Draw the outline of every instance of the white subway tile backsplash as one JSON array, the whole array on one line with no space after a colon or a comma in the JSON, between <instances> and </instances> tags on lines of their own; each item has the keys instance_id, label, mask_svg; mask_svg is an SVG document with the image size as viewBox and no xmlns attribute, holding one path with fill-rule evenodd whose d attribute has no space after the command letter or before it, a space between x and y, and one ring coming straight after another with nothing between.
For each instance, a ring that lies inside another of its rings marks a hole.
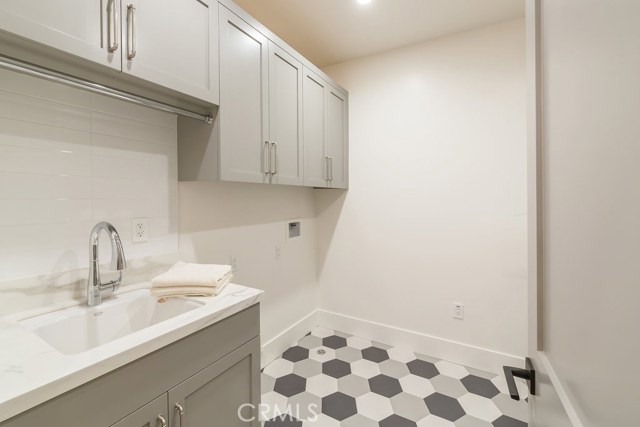
<instances>
[{"instance_id":1,"label":"white subway tile backsplash","mask_svg":"<svg viewBox=\"0 0 640 427\"><path fill-rule=\"evenodd\" d=\"M167 127L148 123L132 119L106 114L99 112L94 112L92 121L93 131L95 133L116 136L172 146L177 146L177 127ZM174 116L172 120L168 120L169 125L177 121Z\"/></svg>"},{"instance_id":2,"label":"white subway tile backsplash","mask_svg":"<svg viewBox=\"0 0 640 427\"><path fill-rule=\"evenodd\" d=\"M175 116L5 71L0 71L0 292L5 292L2 283L25 277L49 274L88 267L88 235L97 221L110 221L119 230L128 260L178 251L177 121ZM137 244L131 242L131 219L139 217L149 218L149 242ZM108 239L102 238L100 248L106 263L110 254Z\"/></svg>"},{"instance_id":3,"label":"white subway tile backsplash","mask_svg":"<svg viewBox=\"0 0 640 427\"><path fill-rule=\"evenodd\" d=\"M0 91L0 116L23 121L79 130L91 131L91 111L78 107L74 106L5 91Z\"/></svg>"},{"instance_id":4,"label":"white subway tile backsplash","mask_svg":"<svg viewBox=\"0 0 640 427\"><path fill-rule=\"evenodd\" d=\"M0 200L11 199L92 199L92 183L90 177L86 176L82 176L33 174L22 172L18 173L0 172ZM7 200L6 203L11 203Z\"/></svg>"}]
</instances>

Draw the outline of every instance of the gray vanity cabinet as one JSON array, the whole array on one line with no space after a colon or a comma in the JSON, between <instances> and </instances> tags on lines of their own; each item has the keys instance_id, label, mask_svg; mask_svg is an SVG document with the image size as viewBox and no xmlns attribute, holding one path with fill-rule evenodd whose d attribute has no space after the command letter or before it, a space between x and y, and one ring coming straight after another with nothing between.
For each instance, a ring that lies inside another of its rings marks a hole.
<instances>
[{"instance_id":1,"label":"gray vanity cabinet","mask_svg":"<svg viewBox=\"0 0 640 427\"><path fill-rule=\"evenodd\" d=\"M242 407L241 416L246 420L257 418L256 410L248 406L241 406L249 403L259 401L260 386L251 373L259 370L259 350L257 340L240 348L186 380L169 391L168 395L171 412L171 427L205 427L216 425L227 427L245 427L258 424L242 420L238 415L238 410Z\"/></svg>"},{"instance_id":2,"label":"gray vanity cabinet","mask_svg":"<svg viewBox=\"0 0 640 427\"><path fill-rule=\"evenodd\" d=\"M259 427L259 421L243 421L237 416L240 405L247 405L241 413L246 420L256 414L260 399L260 368L259 303L246 309L177 341L3 422L0 427L32 427L36 426L61 427ZM176 403L183 409L181 422Z\"/></svg>"},{"instance_id":3,"label":"gray vanity cabinet","mask_svg":"<svg viewBox=\"0 0 640 427\"><path fill-rule=\"evenodd\" d=\"M115 424L111 427L167 427L168 414L166 393L154 400Z\"/></svg>"}]
</instances>

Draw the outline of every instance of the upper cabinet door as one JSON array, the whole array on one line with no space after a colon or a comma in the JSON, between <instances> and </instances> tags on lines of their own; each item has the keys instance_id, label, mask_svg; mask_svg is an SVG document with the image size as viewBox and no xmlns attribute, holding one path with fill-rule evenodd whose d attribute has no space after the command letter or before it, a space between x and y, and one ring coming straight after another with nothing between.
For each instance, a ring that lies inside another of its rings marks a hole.
<instances>
[{"instance_id":1,"label":"upper cabinet door","mask_svg":"<svg viewBox=\"0 0 640 427\"><path fill-rule=\"evenodd\" d=\"M348 188L348 112L347 99L345 95L332 86L328 85L326 93L327 98L326 103L326 125L325 150L328 161L329 186L333 188Z\"/></svg>"},{"instance_id":2,"label":"upper cabinet door","mask_svg":"<svg viewBox=\"0 0 640 427\"><path fill-rule=\"evenodd\" d=\"M1 0L0 5L0 27L3 31L67 53L119 70L121 69L120 22L121 10L120 0Z\"/></svg>"},{"instance_id":3,"label":"upper cabinet door","mask_svg":"<svg viewBox=\"0 0 640 427\"><path fill-rule=\"evenodd\" d=\"M305 68L303 75L303 130L304 152L304 185L316 187L328 187L328 161L325 151L325 134L326 130L325 119L326 89L327 85L325 81Z\"/></svg>"},{"instance_id":4,"label":"upper cabinet door","mask_svg":"<svg viewBox=\"0 0 640 427\"><path fill-rule=\"evenodd\" d=\"M218 3L214 0L123 0L121 17L122 37L123 72L214 104L219 104L218 59L217 51L218 37Z\"/></svg>"},{"instance_id":5,"label":"upper cabinet door","mask_svg":"<svg viewBox=\"0 0 640 427\"><path fill-rule=\"evenodd\" d=\"M270 130L272 183L292 185L303 185L303 156L302 133L302 80L303 71L302 64L276 45L270 42L269 70Z\"/></svg>"},{"instance_id":6,"label":"upper cabinet door","mask_svg":"<svg viewBox=\"0 0 640 427\"><path fill-rule=\"evenodd\" d=\"M269 143L268 94L268 40L251 26L221 5L220 10L220 103L219 119L220 123L220 146L219 150L220 180L229 181L268 183L271 176L269 156L273 151Z\"/></svg>"}]
</instances>

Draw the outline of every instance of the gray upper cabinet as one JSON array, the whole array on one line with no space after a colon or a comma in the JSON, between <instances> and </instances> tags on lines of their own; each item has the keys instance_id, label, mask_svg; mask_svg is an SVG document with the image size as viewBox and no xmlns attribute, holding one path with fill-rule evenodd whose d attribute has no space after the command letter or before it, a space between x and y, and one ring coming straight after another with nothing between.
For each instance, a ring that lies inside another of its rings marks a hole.
<instances>
[{"instance_id":1,"label":"gray upper cabinet","mask_svg":"<svg viewBox=\"0 0 640 427\"><path fill-rule=\"evenodd\" d=\"M262 183L269 182L269 171L268 156L271 150L268 140L268 107L268 62L269 48L267 39L251 26L223 6L220 6L220 98L221 106L219 114L220 132L219 162L220 180Z\"/></svg>"},{"instance_id":2,"label":"gray upper cabinet","mask_svg":"<svg viewBox=\"0 0 640 427\"><path fill-rule=\"evenodd\" d=\"M132 76L161 87L169 89L212 104L219 104L218 53L218 4L216 0L184 0L178 3L171 0L2 0L0 4L0 31L7 35L30 41L40 48L49 48L47 54L62 52L120 71L128 78ZM129 79L133 84L142 83L136 79Z\"/></svg>"},{"instance_id":3,"label":"gray upper cabinet","mask_svg":"<svg viewBox=\"0 0 640 427\"><path fill-rule=\"evenodd\" d=\"M348 108L346 95L309 70L305 68L304 73L303 131L304 141L304 184L308 186L332 188L348 188Z\"/></svg>"},{"instance_id":4,"label":"gray upper cabinet","mask_svg":"<svg viewBox=\"0 0 640 427\"><path fill-rule=\"evenodd\" d=\"M123 72L177 91L215 104L219 103L217 46L218 42L218 4L216 0L183 0L179 2L172 0L128 0L122 2L121 24L122 32L122 50Z\"/></svg>"},{"instance_id":5,"label":"gray upper cabinet","mask_svg":"<svg viewBox=\"0 0 640 427\"><path fill-rule=\"evenodd\" d=\"M271 165L270 170L272 182L278 184L303 185L302 107L302 84L303 69L302 64L289 54L270 41L269 48L269 95L270 137L271 151L267 157Z\"/></svg>"},{"instance_id":6,"label":"gray upper cabinet","mask_svg":"<svg viewBox=\"0 0 640 427\"><path fill-rule=\"evenodd\" d=\"M120 0L1 0L0 5L0 29L5 32L63 52L69 53L117 70L121 70L120 27Z\"/></svg>"},{"instance_id":7,"label":"gray upper cabinet","mask_svg":"<svg viewBox=\"0 0 640 427\"><path fill-rule=\"evenodd\" d=\"M220 83L221 91L219 121L220 130L219 149L219 175L221 180L246 182L303 185L302 108L302 64L291 55L269 40L260 32L222 5L220 11Z\"/></svg>"},{"instance_id":8,"label":"gray upper cabinet","mask_svg":"<svg viewBox=\"0 0 640 427\"><path fill-rule=\"evenodd\" d=\"M166 394L164 394L154 400L115 424L111 427L168 427L168 419L167 398Z\"/></svg>"}]
</instances>

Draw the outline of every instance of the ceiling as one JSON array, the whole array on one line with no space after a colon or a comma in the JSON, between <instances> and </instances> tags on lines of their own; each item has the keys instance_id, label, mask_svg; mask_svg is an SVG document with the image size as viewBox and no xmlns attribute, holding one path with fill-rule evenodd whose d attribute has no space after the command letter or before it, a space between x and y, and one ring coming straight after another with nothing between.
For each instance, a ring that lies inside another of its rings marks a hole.
<instances>
[{"instance_id":1,"label":"ceiling","mask_svg":"<svg viewBox=\"0 0 640 427\"><path fill-rule=\"evenodd\" d=\"M445 35L464 31L524 16L524 0L373 0L367 5L361 5L355 0L234 0L243 8L277 35L319 67L335 64L375 53L389 50Z\"/></svg>"}]
</instances>

